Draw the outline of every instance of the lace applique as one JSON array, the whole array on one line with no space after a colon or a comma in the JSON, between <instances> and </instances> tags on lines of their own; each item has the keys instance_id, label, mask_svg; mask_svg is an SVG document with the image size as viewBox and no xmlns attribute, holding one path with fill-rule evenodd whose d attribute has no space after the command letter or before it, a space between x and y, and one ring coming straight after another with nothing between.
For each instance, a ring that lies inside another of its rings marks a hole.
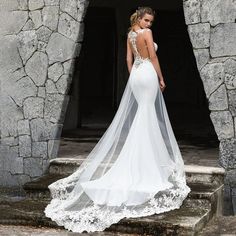
<instances>
[{"instance_id":1,"label":"lace applique","mask_svg":"<svg viewBox=\"0 0 236 236\"><path fill-rule=\"evenodd\" d=\"M136 32L135 32L131 30L128 35L128 39L129 38L132 45L135 51L135 56L134 54L135 59L133 65L136 67L134 68L139 68L137 67L143 63L143 62L150 61L150 58L142 58L137 49L136 42L136 38L139 32L143 33L144 31L145 30L149 31L150 29L141 29ZM155 49L156 51L157 47L157 44L154 43Z\"/></svg>"},{"instance_id":2,"label":"lace applique","mask_svg":"<svg viewBox=\"0 0 236 236\"><path fill-rule=\"evenodd\" d=\"M65 203L69 199L64 196L69 196L68 191L65 187L66 183L64 183L63 179L56 182L52 184L50 190L55 189L54 196L58 198L53 198L51 202L46 208L44 212L48 218L49 217L59 225L62 226L71 231L81 233L85 231L89 232L102 231L104 230L113 224L118 222L125 217L128 218L148 216L161 213L180 208L191 189L186 185L186 181L184 176L179 175L178 171L175 169L170 177L175 185L172 188L161 191L157 194L150 195L150 199L144 204L136 208L130 207L123 205L122 209L120 209L118 213L114 207L108 207L104 208L104 205L93 204L79 210L74 210L72 211L64 209ZM72 183L73 181L70 176Z\"/></svg>"}]
</instances>

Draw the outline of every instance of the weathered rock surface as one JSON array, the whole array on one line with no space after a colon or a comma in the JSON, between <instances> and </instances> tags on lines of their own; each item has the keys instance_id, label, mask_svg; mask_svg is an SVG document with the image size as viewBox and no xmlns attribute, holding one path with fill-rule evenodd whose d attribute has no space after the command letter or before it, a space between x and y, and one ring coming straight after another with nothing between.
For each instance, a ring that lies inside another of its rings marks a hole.
<instances>
[{"instance_id":1,"label":"weathered rock surface","mask_svg":"<svg viewBox=\"0 0 236 236\"><path fill-rule=\"evenodd\" d=\"M228 102L226 89L224 84L223 84L214 92L213 92L209 98L209 109L213 111L214 110L218 111L222 110L226 110L228 107Z\"/></svg>"},{"instance_id":2,"label":"weathered rock surface","mask_svg":"<svg viewBox=\"0 0 236 236\"><path fill-rule=\"evenodd\" d=\"M202 4L201 9L201 18L202 22L211 22L209 23L213 26L215 26L220 23L225 23L234 22L236 17L236 5L234 0L223 0L225 1L219 0L202 0L201 3Z\"/></svg>"},{"instance_id":3,"label":"weathered rock surface","mask_svg":"<svg viewBox=\"0 0 236 236\"><path fill-rule=\"evenodd\" d=\"M73 41L58 33L53 33L51 36L46 50L48 54L49 58L49 63L52 64L59 61L62 62L63 62L74 57L75 48L75 44Z\"/></svg>"},{"instance_id":4,"label":"weathered rock surface","mask_svg":"<svg viewBox=\"0 0 236 236\"><path fill-rule=\"evenodd\" d=\"M210 24L208 23L204 23L202 24L198 24L190 25L188 26L188 30L191 40L194 49L195 48L205 48L209 47L210 37Z\"/></svg>"},{"instance_id":5,"label":"weathered rock surface","mask_svg":"<svg viewBox=\"0 0 236 236\"><path fill-rule=\"evenodd\" d=\"M19 33L17 37L18 37L18 47L20 55L24 64L26 63L26 62L32 55L36 50L37 48L37 42L38 44L37 36L34 30L30 30L32 31L23 31Z\"/></svg>"},{"instance_id":6,"label":"weathered rock surface","mask_svg":"<svg viewBox=\"0 0 236 236\"><path fill-rule=\"evenodd\" d=\"M219 63L215 63L213 64L206 64L202 69L200 72L201 78L203 82L204 87L207 97L209 97L212 92L213 92L223 83L225 74L223 64Z\"/></svg>"},{"instance_id":7,"label":"weathered rock surface","mask_svg":"<svg viewBox=\"0 0 236 236\"><path fill-rule=\"evenodd\" d=\"M210 116L212 120L219 140L233 138L234 136L234 128L233 119L231 113L228 111L214 111L216 112L211 112Z\"/></svg>"},{"instance_id":8,"label":"weathered rock surface","mask_svg":"<svg viewBox=\"0 0 236 236\"><path fill-rule=\"evenodd\" d=\"M211 32L210 49L210 53L212 57L231 56L232 56L236 55L236 23L229 23L225 24L220 24L213 28L212 28Z\"/></svg>"},{"instance_id":9,"label":"weathered rock surface","mask_svg":"<svg viewBox=\"0 0 236 236\"><path fill-rule=\"evenodd\" d=\"M35 52L33 56L29 59L25 67L26 72L28 76L32 79L37 86L41 86L44 85L45 81L46 81L47 75L48 59L46 54L42 52Z\"/></svg>"}]
</instances>

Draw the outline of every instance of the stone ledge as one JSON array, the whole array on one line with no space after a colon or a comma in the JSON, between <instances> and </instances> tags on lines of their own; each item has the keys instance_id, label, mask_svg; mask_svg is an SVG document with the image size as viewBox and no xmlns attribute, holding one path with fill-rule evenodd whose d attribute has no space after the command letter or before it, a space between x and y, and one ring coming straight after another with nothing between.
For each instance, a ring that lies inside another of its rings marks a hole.
<instances>
[{"instance_id":1,"label":"stone ledge","mask_svg":"<svg viewBox=\"0 0 236 236\"><path fill-rule=\"evenodd\" d=\"M117 224L115 224L105 231L113 231L123 233L131 233L145 235L143 234L158 235L185 235L183 236L192 235L202 229L208 220L211 209L209 202L205 200L190 200L184 201L183 205L178 209L163 213L146 217L123 219ZM44 215L43 211L48 202L36 200L26 199L20 202L0 204L0 224L12 224L23 225L59 227L59 226Z\"/></svg>"},{"instance_id":2,"label":"stone ledge","mask_svg":"<svg viewBox=\"0 0 236 236\"><path fill-rule=\"evenodd\" d=\"M185 165L185 169L186 173L194 173L211 174L216 174L223 175L225 174L225 170L223 168L217 167L202 166L194 165Z\"/></svg>"}]
</instances>

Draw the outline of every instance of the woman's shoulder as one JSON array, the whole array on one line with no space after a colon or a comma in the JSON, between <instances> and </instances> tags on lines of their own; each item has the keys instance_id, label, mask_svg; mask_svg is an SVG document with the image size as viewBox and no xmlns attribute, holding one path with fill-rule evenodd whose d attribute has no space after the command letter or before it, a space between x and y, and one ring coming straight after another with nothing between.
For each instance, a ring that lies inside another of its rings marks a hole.
<instances>
[{"instance_id":1,"label":"woman's shoulder","mask_svg":"<svg viewBox=\"0 0 236 236\"><path fill-rule=\"evenodd\" d=\"M152 32L152 30L148 28L146 28L142 29L142 31L143 33L148 32Z\"/></svg>"}]
</instances>

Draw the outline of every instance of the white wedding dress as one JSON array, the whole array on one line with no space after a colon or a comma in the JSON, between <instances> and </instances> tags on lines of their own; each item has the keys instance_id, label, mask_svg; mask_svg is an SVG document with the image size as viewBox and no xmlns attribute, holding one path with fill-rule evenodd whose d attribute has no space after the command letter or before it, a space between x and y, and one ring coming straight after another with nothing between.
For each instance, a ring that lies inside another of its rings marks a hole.
<instances>
[{"instance_id":1,"label":"white wedding dress","mask_svg":"<svg viewBox=\"0 0 236 236\"><path fill-rule=\"evenodd\" d=\"M143 29L136 32L130 31L128 35L134 51L135 60L124 92L117 112L112 122L100 140L79 168L70 176L52 183L49 187L52 199L45 209L45 214L58 224L74 232L88 232L101 231L125 217L140 217L164 212L179 208L191 189L186 184L183 159L171 127L162 93L160 89L157 74L150 60L142 58L138 52L136 42L137 37L142 37L143 31L151 29Z\"/></svg>"}]
</instances>

